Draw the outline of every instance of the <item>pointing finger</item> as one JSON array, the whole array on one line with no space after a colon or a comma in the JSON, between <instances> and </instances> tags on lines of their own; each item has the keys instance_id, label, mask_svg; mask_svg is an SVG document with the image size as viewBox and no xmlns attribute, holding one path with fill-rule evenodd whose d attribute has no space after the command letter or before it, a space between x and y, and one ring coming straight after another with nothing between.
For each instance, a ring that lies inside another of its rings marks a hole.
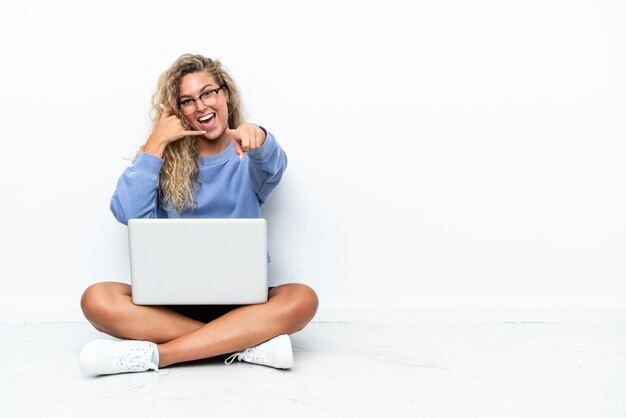
<instances>
[{"instance_id":1,"label":"pointing finger","mask_svg":"<svg viewBox=\"0 0 626 418\"><path fill-rule=\"evenodd\" d=\"M235 147L235 152L238 154L239 158L243 161L245 153L244 152L239 141L235 140L233 142L234 149Z\"/></svg>"}]
</instances>

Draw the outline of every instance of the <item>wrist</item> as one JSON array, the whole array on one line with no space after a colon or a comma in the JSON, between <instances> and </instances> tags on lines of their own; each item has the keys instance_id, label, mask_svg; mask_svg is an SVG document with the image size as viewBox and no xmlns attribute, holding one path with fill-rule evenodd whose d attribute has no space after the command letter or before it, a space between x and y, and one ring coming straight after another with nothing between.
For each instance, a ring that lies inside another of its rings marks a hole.
<instances>
[{"instance_id":1,"label":"wrist","mask_svg":"<svg viewBox=\"0 0 626 418\"><path fill-rule=\"evenodd\" d=\"M149 137L147 142L152 144L156 146L165 146L170 142L167 139L157 134L158 133L154 133Z\"/></svg>"},{"instance_id":2,"label":"wrist","mask_svg":"<svg viewBox=\"0 0 626 418\"><path fill-rule=\"evenodd\" d=\"M143 151L159 158L163 158L164 151L167 145L167 142L158 136L155 136L153 133L148 139L146 143L143 148Z\"/></svg>"}]
</instances>

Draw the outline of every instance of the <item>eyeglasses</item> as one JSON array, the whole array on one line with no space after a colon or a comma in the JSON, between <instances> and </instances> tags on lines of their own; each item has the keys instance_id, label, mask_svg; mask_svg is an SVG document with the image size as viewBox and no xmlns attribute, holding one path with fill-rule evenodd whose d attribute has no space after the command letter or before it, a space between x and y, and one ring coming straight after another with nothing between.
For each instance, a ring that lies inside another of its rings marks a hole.
<instances>
[{"instance_id":1,"label":"eyeglasses","mask_svg":"<svg viewBox=\"0 0 626 418\"><path fill-rule=\"evenodd\" d=\"M218 99L218 92L227 85L223 84L215 89L210 90L206 90L197 97L191 97L185 98L179 101L178 106L182 113L186 115L193 113L197 108L197 100L200 99L205 106L212 106L216 104Z\"/></svg>"}]
</instances>

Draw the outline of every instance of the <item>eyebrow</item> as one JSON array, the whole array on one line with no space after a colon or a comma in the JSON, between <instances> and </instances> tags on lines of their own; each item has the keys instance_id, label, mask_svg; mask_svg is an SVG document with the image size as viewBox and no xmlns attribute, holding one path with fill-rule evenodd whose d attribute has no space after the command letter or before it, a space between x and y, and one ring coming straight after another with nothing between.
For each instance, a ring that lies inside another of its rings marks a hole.
<instances>
[{"instance_id":1,"label":"eyebrow","mask_svg":"<svg viewBox=\"0 0 626 418\"><path fill-rule=\"evenodd\" d=\"M205 91L207 87L212 86L211 82L200 89L201 92L203 92ZM184 97L188 97L191 98L194 96L188 95L181 95L180 97L179 95L179 100Z\"/></svg>"}]
</instances>

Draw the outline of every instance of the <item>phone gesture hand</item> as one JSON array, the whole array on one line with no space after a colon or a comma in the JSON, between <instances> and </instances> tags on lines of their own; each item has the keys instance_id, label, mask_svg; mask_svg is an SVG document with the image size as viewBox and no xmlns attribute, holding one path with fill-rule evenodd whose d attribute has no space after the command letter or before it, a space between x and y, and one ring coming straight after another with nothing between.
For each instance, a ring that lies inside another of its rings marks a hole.
<instances>
[{"instance_id":1,"label":"phone gesture hand","mask_svg":"<svg viewBox=\"0 0 626 418\"><path fill-rule=\"evenodd\" d=\"M201 135L205 134L207 131L200 131L186 130L182 123L178 117L174 115L170 115L170 111L168 107L162 104L161 105L162 112L158 124L152 136L159 138L167 143L170 143L186 136Z\"/></svg>"}]
</instances>

